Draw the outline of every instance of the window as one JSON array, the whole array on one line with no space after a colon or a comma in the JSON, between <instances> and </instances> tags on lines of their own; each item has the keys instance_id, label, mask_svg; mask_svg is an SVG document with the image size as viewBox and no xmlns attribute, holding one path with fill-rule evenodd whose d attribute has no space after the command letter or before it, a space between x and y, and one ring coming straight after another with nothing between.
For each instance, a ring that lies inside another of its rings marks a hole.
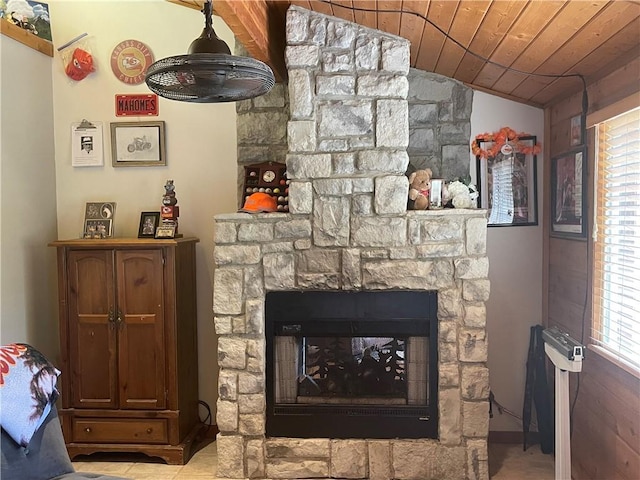
<instances>
[{"instance_id":1,"label":"window","mask_svg":"<svg viewBox=\"0 0 640 480\"><path fill-rule=\"evenodd\" d=\"M595 223L596 229L594 255L593 299L594 303L593 340L619 360L640 370L640 107L598 124L596 132L596 154Z\"/></svg>"}]
</instances>

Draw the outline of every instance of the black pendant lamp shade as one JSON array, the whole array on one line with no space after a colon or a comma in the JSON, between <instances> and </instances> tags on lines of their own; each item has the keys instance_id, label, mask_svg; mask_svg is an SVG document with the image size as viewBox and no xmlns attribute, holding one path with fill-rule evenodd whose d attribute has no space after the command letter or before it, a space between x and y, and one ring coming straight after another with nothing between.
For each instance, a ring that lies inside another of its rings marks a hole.
<instances>
[{"instance_id":1,"label":"black pendant lamp shade","mask_svg":"<svg viewBox=\"0 0 640 480\"><path fill-rule=\"evenodd\" d=\"M258 60L248 57L232 56L228 45L217 36L212 27L212 2L208 0L204 3L205 27L200 37L192 42L186 55L174 56L159 60L150 65L145 76L145 81L150 90L162 97L178 101L202 103L232 102L260 96L271 90L275 83L274 74L269 66Z\"/></svg>"}]
</instances>

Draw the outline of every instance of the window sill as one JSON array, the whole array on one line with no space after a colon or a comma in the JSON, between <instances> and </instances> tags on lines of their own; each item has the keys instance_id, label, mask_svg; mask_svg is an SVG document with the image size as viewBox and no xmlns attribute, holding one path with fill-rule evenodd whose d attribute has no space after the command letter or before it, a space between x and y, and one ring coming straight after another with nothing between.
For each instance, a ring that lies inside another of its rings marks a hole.
<instances>
[{"instance_id":1,"label":"window sill","mask_svg":"<svg viewBox=\"0 0 640 480\"><path fill-rule=\"evenodd\" d=\"M596 344L590 344L587 348L587 352L592 352L596 354L602 358L612 363L616 366L623 370L637 379L640 379L640 369L637 367L628 363L617 356L608 350Z\"/></svg>"}]
</instances>

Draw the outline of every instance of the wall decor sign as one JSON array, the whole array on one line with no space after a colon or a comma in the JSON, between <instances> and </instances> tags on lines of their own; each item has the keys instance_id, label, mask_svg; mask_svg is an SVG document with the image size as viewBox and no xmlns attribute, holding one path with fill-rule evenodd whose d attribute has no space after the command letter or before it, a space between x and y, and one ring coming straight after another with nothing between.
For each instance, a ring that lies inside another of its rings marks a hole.
<instances>
[{"instance_id":1,"label":"wall decor sign","mask_svg":"<svg viewBox=\"0 0 640 480\"><path fill-rule=\"evenodd\" d=\"M145 44L137 40L130 39L121 42L114 48L111 54L110 59L111 68L115 76L124 83L131 85L137 85L144 82L145 73L154 60L152 50Z\"/></svg>"},{"instance_id":2,"label":"wall decor sign","mask_svg":"<svg viewBox=\"0 0 640 480\"><path fill-rule=\"evenodd\" d=\"M540 150L535 136L516 132L506 127L495 133L478 135L472 145L472 151L476 156L477 179L479 192L480 207L488 210L488 226L525 226L538 224L537 199L537 154Z\"/></svg>"},{"instance_id":3,"label":"wall decor sign","mask_svg":"<svg viewBox=\"0 0 640 480\"><path fill-rule=\"evenodd\" d=\"M158 116L158 95L153 93L151 94L115 94L115 106L116 116Z\"/></svg>"},{"instance_id":4,"label":"wall decor sign","mask_svg":"<svg viewBox=\"0 0 640 480\"><path fill-rule=\"evenodd\" d=\"M580 239L586 239L586 229L587 179L584 164L586 152L584 146L552 158L551 163L551 236Z\"/></svg>"},{"instance_id":5,"label":"wall decor sign","mask_svg":"<svg viewBox=\"0 0 640 480\"><path fill-rule=\"evenodd\" d=\"M114 122L110 124L111 133L112 163L113 167L130 166L166 166L164 121L155 121L153 122Z\"/></svg>"}]
</instances>

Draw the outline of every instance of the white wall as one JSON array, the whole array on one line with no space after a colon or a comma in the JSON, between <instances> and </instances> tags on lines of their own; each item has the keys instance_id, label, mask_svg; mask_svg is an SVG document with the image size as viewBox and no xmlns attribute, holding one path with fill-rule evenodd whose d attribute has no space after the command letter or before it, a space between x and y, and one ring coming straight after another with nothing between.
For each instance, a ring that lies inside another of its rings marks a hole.
<instances>
[{"instance_id":1,"label":"white wall","mask_svg":"<svg viewBox=\"0 0 640 480\"><path fill-rule=\"evenodd\" d=\"M82 230L85 201L116 201L115 235L119 237L137 237L141 211L159 211L166 180L173 179L180 209L179 230L186 236L196 236L201 240L197 246L198 334L199 381L200 399L206 401L214 412L217 395L217 377L216 338L212 321L213 215L236 210L236 139L235 104L198 104L159 99L159 115L148 120L165 120L167 167L112 167L109 122L143 121L147 118L115 117L115 94L150 93L145 84L130 86L119 81L112 72L109 64L110 54L116 45L127 39L139 40L150 47L156 60L170 56L186 54L190 43L199 36L204 26L204 17L201 12L161 0L103 1L53 0L50 4L55 48L86 31L90 36L93 54L98 64L97 72L76 83L64 76L61 59L56 55L53 72L55 131L55 159L57 186L59 239L77 238ZM104 123L105 165L101 167L71 167L71 124L86 119ZM233 33L216 17L213 24L217 34L227 42L232 50L234 45Z\"/></svg>"},{"instance_id":2,"label":"white wall","mask_svg":"<svg viewBox=\"0 0 640 480\"><path fill-rule=\"evenodd\" d=\"M51 67L52 58L28 47L4 35L0 35L0 78L1 104L0 127L1 136L0 159L0 325L0 344L15 342L29 343L53 359L59 350L56 307L55 253L46 243L56 237L56 208Z\"/></svg>"},{"instance_id":3,"label":"white wall","mask_svg":"<svg viewBox=\"0 0 640 480\"><path fill-rule=\"evenodd\" d=\"M523 403L530 327L542 323L542 207L543 191L542 176L543 157L541 153L537 156L538 204L538 226L488 227L489 278L491 283L491 292L487 305L487 326L489 346L488 359L491 389L499 403L514 413L521 415ZM477 91L474 95L471 123L472 138L479 134L498 131L504 126L536 136L539 144L544 143L544 115L543 110ZM507 414L500 415L494 407L494 417L490 422L490 431L521 431L522 423ZM471 156L471 173L475 176L476 160Z\"/></svg>"}]
</instances>

